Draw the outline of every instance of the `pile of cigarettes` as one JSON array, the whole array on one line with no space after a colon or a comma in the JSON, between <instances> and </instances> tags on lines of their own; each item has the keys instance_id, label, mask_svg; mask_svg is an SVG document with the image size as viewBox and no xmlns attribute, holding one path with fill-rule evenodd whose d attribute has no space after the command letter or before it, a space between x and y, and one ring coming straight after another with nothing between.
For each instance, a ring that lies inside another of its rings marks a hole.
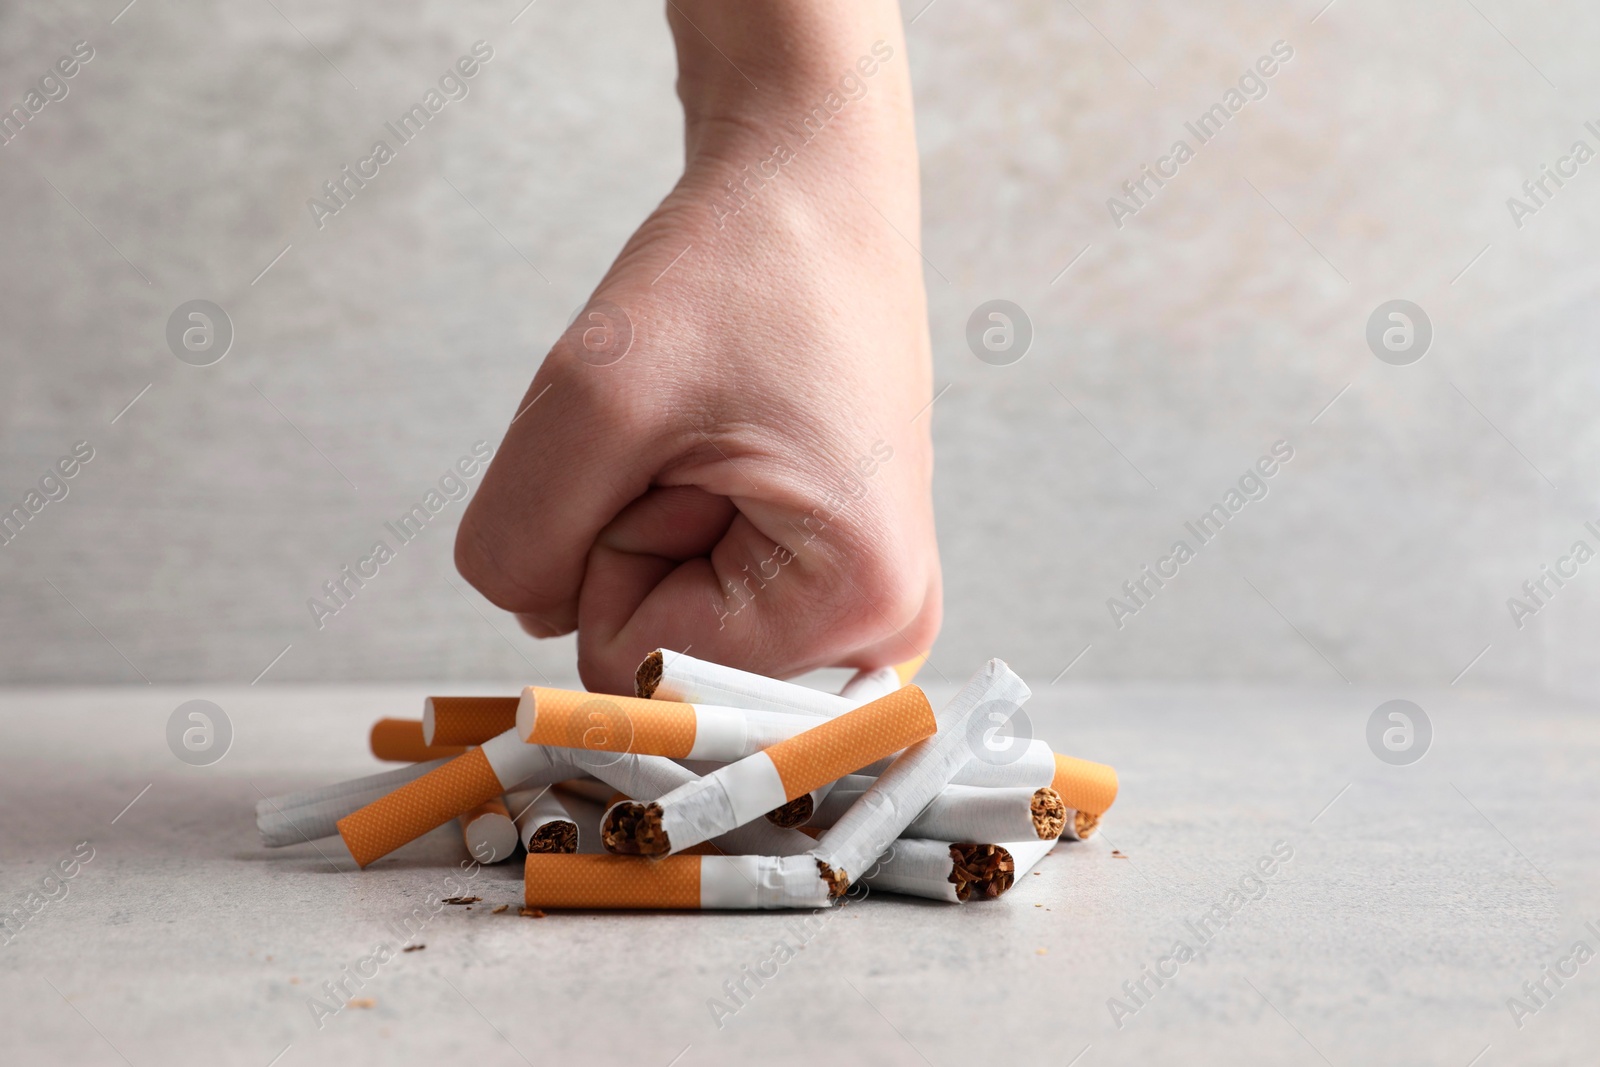
<instances>
[{"instance_id":1,"label":"pile of cigarettes","mask_svg":"<svg viewBox=\"0 0 1600 1067\"><path fill-rule=\"evenodd\" d=\"M1042 740L1017 738L1000 759L983 743L987 724L1009 720L1031 693L1003 661L992 659L938 712L911 679L924 660L856 674L838 695L658 649L641 663L633 697L529 686L519 697L429 697L421 720L382 719L371 730L373 755L411 765L365 778L263 800L256 807L263 844L274 848L338 834L362 869L449 821L458 820L467 850L481 863L500 863L525 850L525 907L600 909L759 909L828 907L858 881L872 889L952 902L997 898L1063 840L1090 837L1118 792L1112 767L1056 753ZM603 806L599 820L573 814Z\"/></svg>"}]
</instances>

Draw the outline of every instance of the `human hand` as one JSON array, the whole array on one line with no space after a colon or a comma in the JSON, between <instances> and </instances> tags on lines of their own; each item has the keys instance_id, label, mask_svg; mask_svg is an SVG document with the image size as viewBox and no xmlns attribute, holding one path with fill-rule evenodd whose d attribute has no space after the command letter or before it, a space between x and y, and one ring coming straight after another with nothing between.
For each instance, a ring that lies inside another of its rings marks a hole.
<instances>
[{"instance_id":1,"label":"human hand","mask_svg":"<svg viewBox=\"0 0 1600 1067\"><path fill-rule=\"evenodd\" d=\"M579 673L590 689L627 693L641 657L658 646L780 677L822 666L874 667L908 659L930 647L940 622L940 577L931 506L931 365L920 257L910 243L920 232L916 157L898 13L892 4L757 5L754 13L715 1L674 4L688 145L685 175L625 247L578 319L548 354L460 524L456 565L471 583L541 638L578 630ZM764 84L759 94L737 84L742 68Z\"/></svg>"}]
</instances>

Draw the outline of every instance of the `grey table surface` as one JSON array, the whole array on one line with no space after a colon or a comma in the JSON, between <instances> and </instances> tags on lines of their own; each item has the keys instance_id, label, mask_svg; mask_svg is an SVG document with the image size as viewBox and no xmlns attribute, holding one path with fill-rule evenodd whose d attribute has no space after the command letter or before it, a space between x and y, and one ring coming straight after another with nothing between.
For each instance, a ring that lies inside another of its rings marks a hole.
<instances>
[{"instance_id":1,"label":"grey table surface","mask_svg":"<svg viewBox=\"0 0 1600 1067\"><path fill-rule=\"evenodd\" d=\"M269 852L257 844L252 809L259 796L373 771L365 729L379 715L415 715L427 687L0 690L0 912L23 908L43 884L55 896L0 942L0 999L6 1062L278 1064L623 1062L650 1065L762 1062L956 1065L980 1060L1064 1064L1555 1064L1594 1061L1600 1029L1600 966L1573 945L1600 945L1600 853L1594 848L1600 720L1593 706L1526 694L1077 686L1038 684L1032 728L1058 748L1116 764L1123 792L1098 839L1061 846L1002 900L956 907L879 895L825 914L802 948L719 1025L709 1004L746 967L770 958L796 914L491 914L490 906L521 899L518 864L485 869L470 883L482 905L444 908L417 937L427 948L395 956L355 994L372 1002L317 1019L309 997L369 955L413 906L440 898L465 851L448 827L360 873L336 841ZM209 767L184 766L167 749L166 722L178 703L198 696L224 707L235 734L226 757ZM1372 710L1399 695L1425 708L1434 732L1426 757L1406 767L1381 763L1365 741ZM1195 952L1161 986L1143 975L1180 942ZM1195 930L1241 883L1248 892L1207 940ZM44 877L75 850L94 854L61 889ZM1549 968L1577 972L1536 1000L1523 989ZM1256 883L1247 878L1274 846L1293 855Z\"/></svg>"}]
</instances>

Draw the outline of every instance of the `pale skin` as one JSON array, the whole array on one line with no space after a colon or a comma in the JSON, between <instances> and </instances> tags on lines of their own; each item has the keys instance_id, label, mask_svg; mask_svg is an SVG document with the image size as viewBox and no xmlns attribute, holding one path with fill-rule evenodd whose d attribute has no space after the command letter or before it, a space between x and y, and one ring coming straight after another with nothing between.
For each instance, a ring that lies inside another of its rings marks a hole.
<instances>
[{"instance_id":1,"label":"pale skin","mask_svg":"<svg viewBox=\"0 0 1600 1067\"><path fill-rule=\"evenodd\" d=\"M658 646L781 678L823 666L876 667L904 661L932 646L941 618L941 586L931 498L931 362L919 241L920 207L910 84L898 5L888 0L670 0L667 17L676 41L686 129L685 172L672 191L629 240L586 306L607 308L599 319L581 316L545 358L461 523L454 554L462 576L539 638L577 631L580 676L590 690L628 693L641 658ZM826 118L808 142L802 120L821 105ZM625 355L611 363L625 329L616 308L633 332Z\"/></svg>"}]
</instances>

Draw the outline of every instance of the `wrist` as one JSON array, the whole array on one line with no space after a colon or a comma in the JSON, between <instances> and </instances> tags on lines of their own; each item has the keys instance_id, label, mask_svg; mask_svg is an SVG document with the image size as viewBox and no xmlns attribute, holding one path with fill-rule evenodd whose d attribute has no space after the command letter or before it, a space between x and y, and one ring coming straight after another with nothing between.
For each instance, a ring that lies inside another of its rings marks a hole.
<instances>
[{"instance_id":1,"label":"wrist","mask_svg":"<svg viewBox=\"0 0 1600 1067\"><path fill-rule=\"evenodd\" d=\"M851 153L915 154L911 91L896 0L810 0L802 4L753 0L669 0L668 18L676 40L679 63L678 94L685 110L687 156L691 165L704 156L742 156L800 140L809 144L827 130L826 140Z\"/></svg>"}]
</instances>

